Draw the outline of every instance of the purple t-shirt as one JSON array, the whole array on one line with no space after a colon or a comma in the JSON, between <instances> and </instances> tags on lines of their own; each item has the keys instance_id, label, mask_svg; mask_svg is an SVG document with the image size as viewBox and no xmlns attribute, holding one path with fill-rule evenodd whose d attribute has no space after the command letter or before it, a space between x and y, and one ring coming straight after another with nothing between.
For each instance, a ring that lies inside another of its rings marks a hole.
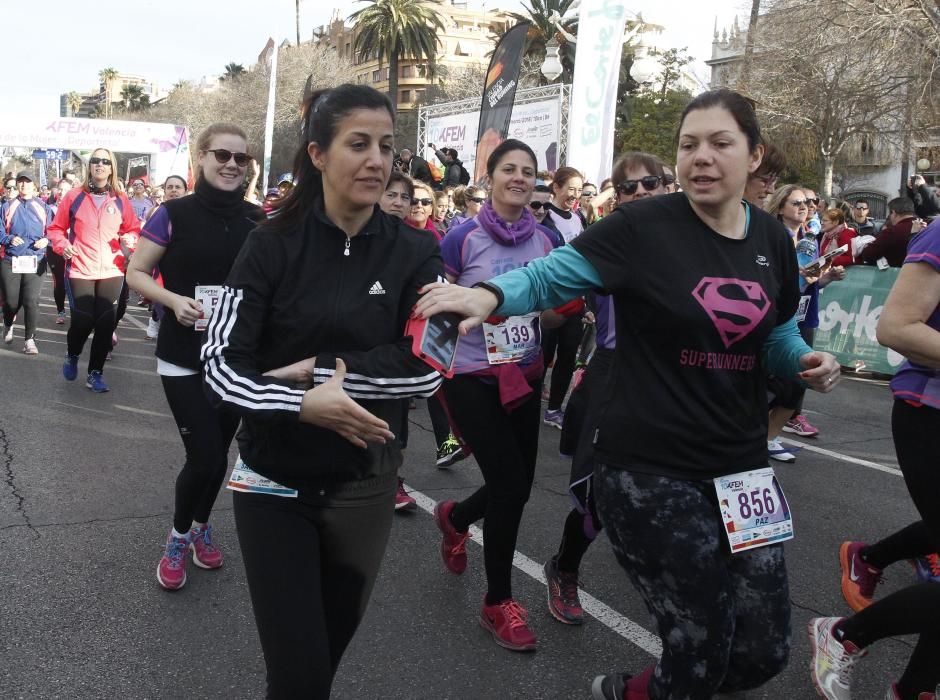
<instances>
[{"instance_id":1,"label":"purple t-shirt","mask_svg":"<svg viewBox=\"0 0 940 700\"><path fill-rule=\"evenodd\" d=\"M170 221L169 216L165 208L159 207L142 228L141 236L164 248L168 247L172 238L172 225Z\"/></svg>"},{"instance_id":2,"label":"purple t-shirt","mask_svg":"<svg viewBox=\"0 0 940 700\"><path fill-rule=\"evenodd\" d=\"M445 236L441 243L442 256L447 274L456 278L456 283L469 288L479 282L487 281L498 275L523 266L532 260L547 255L553 248L552 240L539 227L528 240L515 246L501 244L481 228L477 221L473 219L472 226L469 222ZM455 362L455 371L460 374L476 372L489 366L482 327L476 327L460 339Z\"/></svg>"},{"instance_id":3,"label":"purple t-shirt","mask_svg":"<svg viewBox=\"0 0 940 700\"><path fill-rule=\"evenodd\" d=\"M910 361L905 361L893 378L890 385L895 398L924 404L933 408L940 409L940 370L923 366ZM936 272L940 274L940 219L910 240L904 264L915 263L925 263L932 266ZM927 318L926 324L935 331L940 331L940 305Z\"/></svg>"}]
</instances>

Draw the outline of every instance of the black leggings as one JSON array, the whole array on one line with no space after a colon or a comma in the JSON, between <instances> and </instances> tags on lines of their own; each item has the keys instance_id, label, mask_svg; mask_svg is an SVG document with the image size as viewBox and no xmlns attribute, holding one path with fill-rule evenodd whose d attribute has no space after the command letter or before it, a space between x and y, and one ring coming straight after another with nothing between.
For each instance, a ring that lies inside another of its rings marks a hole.
<instances>
[{"instance_id":1,"label":"black leggings","mask_svg":"<svg viewBox=\"0 0 940 700\"><path fill-rule=\"evenodd\" d=\"M129 297L129 288L126 282L126 277L118 299L115 314L114 332L116 332L117 325L123 318L125 316Z\"/></svg>"},{"instance_id":2,"label":"black leggings","mask_svg":"<svg viewBox=\"0 0 940 700\"><path fill-rule=\"evenodd\" d=\"M228 450L239 423L238 415L215 409L208 401L203 391L201 374L177 377L161 376L166 397L183 442L186 454L184 465L177 478L175 488L174 529L183 534L188 532L193 522L207 523L228 466Z\"/></svg>"},{"instance_id":3,"label":"black leggings","mask_svg":"<svg viewBox=\"0 0 940 700\"><path fill-rule=\"evenodd\" d=\"M435 438L435 445L438 449L447 439L451 433L451 430L446 412L441 402L442 398L439 392L443 390L439 388L435 394L427 399L427 408ZM403 450L407 447L409 434L410 406L413 399L403 399L402 419L400 429L396 435Z\"/></svg>"},{"instance_id":4,"label":"black leggings","mask_svg":"<svg viewBox=\"0 0 940 700\"><path fill-rule=\"evenodd\" d=\"M427 399L427 409L431 422L436 444L438 448L445 442L451 433L451 429L446 411L442 403L444 399L442 393L443 389L439 388L435 394Z\"/></svg>"},{"instance_id":5,"label":"black leggings","mask_svg":"<svg viewBox=\"0 0 940 700\"><path fill-rule=\"evenodd\" d=\"M921 522L914 524L862 551L865 560L880 568L906 558L922 556L940 551L940 471L937 467L937 453L933 439L940 431L940 410L924 406L919 408L897 399L892 411L892 431L899 464L913 502L922 518ZM919 640L899 684L903 697L935 688L940 684L940 584L922 583L902 590L874 603L841 624L844 637L862 648L884 638L902 635L919 634Z\"/></svg>"},{"instance_id":6,"label":"black leggings","mask_svg":"<svg viewBox=\"0 0 940 700\"><path fill-rule=\"evenodd\" d=\"M40 260L37 273L13 273L12 266L12 258L5 258L0 263L0 281L5 294L0 296L5 296L3 304L3 322L6 327L11 327L20 308L24 309L24 317L25 339L34 338L39 312L39 300L42 280L47 264Z\"/></svg>"},{"instance_id":7,"label":"black leggings","mask_svg":"<svg viewBox=\"0 0 940 700\"><path fill-rule=\"evenodd\" d=\"M63 257L53 251L52 246L47 246L47 260L53 282L53 296L57 311L61 313L65 308L65 302L66 290L64 277L65 265L65 261Z\"/></svg>"},{"instance_id":8,"label":"black leggings","mask_svg":"<svg viewBox=\"0 0 940 700\"><path fill-rule=\"evenodd\" d=\"M88 372L103 370L107 355L111 348L111 337L114 330L114 305L121 292L124 281L123 277L114 277L106 279L94 280L68 278L68 288L71 313L71 321L67 336L68 355L80 356L89 336L94 332L88 364Z\"/></svg>"},{"instance_id":9,"label":"black leggings","mask_svg":"<svg viewBox=\"0 0 940 700\"><path fill-rule=\"evenodd\" d=\"M708 700L719 692L730 693L759 687L786 668L790 646L790 603L783 544L774 544L731 555L712 481L689 481L620 470L598 463L594 478L597 507L616 557L643 598L650 613L654 616L664 649L648 688L650 700L669 698Z\"/></svg>"},{"instance_id":10,"label":"black leggings","mask_svg":"<svg viewBox=\"0 0 940 700\"><path fill-rule=\"evenodd\" d=\"M573 316L565 321L563 325L558 328L542 332L542 346L546 369L554 356L548 404L548 410L560 410L573 375L577 356L577 352L583 333L583 325L580 316Z\"/></svg>"},{"instance_id":11,"label":"black leggings","mask_svg":"<svg viewBox=\"0 0 940 700\"><path fill-rule=\"evenodd\" d=\"M471 524L483 518L484 558L488 587L487 604L495 604L512 597L511 577L512 565L520 522L533 482L537 457L540 420L540 399L536 384L531 395L511 412L507 413L500 403L498 386L471 376L459 375L443 384L452 419L476 457L484 479L484 485L453 508L450 521L458 531L465 532Z\"/></svg>"},{"instance_id":12,"label":"black leggings","mask_svg":"<svg viewBox=\"0 0 940 700\"><path fill-rule=\"evenodd\" d=\"M298 499L237 492L233 494L235 519L255 618L267 669L267 698L301 698L324 700L330 697L331 684L342 656L363 617L383 558L391 526L395 481L386 479L381 494L367 497L331 494L313 500L302 493Z\"/></svg>"}]
</instances>

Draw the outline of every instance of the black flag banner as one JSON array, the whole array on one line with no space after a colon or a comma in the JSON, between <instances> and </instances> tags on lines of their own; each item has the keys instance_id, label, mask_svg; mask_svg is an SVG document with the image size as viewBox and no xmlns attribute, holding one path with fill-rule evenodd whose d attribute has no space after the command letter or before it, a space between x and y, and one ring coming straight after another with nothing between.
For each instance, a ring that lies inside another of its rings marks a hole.
<instances>
[{"instance_id":1,"label":"black flag banner","mask_svg":"<svg viewBox=\"0 0 940 700\"><path fill-rule=\"evenodd\" d=\"M517 85L528 31L531 25L525 22L514 26L503 35L495 50L485 79L478 131L474 178L474 182L481 182L486 172L486 161L492 152L508 135Z\"/></svg>"}]
</instances>

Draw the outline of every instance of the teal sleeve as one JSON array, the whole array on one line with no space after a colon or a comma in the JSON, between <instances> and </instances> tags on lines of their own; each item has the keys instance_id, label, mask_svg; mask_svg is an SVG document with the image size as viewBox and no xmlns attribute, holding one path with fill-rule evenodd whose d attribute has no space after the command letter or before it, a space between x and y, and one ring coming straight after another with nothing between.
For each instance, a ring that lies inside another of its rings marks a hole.
<instances>
[{"instance_id":1,"label":"teal sleeve","mask_svg":"<svg viewBox=\"0 0 940 700\"><path fill-rule=\"evenodd\" d=\"M813 351L800 335L795 316L788 321L777 326L768 337L763 346L762 351L765 366L770 374L781 378L792 379L802 370L799 361L802 356Z\"/></svg>"},{"instance_id":2,"label":"teal sleeve","mask_svg":"<svg viewBox=\"0 0 940 700\"><path fill-rule=\"evenodd\" d=\"M533 310L543 310L557 307L593 289L603 287L599 275L593 265L569 244L552 251L549 255L532 261L527 265L489 280L489 284L499 287L504 297L503 302L493 313L502 316L525 314Z\"/></svg>"}]
</instances>

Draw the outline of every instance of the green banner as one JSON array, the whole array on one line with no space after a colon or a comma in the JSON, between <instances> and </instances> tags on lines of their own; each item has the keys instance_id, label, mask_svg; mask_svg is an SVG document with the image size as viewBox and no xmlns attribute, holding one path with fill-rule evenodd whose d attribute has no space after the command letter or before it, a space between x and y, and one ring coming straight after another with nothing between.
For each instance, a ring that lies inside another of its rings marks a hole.
<instances>
[{"instance_id":1,"label":"green banner","mask_svg":"<svg viewBox=\"0 0 940 700\"><path fill-rule=\"evenodd\" d=\"M844 367L889 375L893 375L904 359L900 354L879 344L876 339L876 327L886 299L899 273L899 268L890 268L883 270L874 267L858 265L846 268L847 275L844 280L832 282L819 293L819 327L815 334L814 349L832 353Z\"/></svg>"}]
</instances>

